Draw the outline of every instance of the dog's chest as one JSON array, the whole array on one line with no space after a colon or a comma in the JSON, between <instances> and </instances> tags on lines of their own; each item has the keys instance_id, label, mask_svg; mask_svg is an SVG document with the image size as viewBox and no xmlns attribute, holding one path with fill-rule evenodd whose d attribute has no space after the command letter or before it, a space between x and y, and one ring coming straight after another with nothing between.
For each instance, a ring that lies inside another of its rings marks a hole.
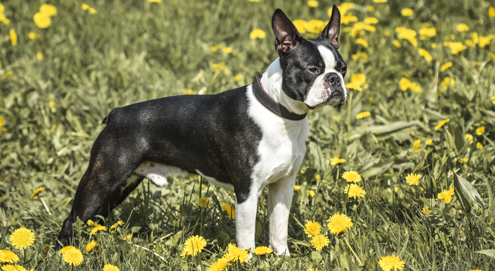
<instances>
[{"instance_id":1,"label":"dog's chest","mask_svg":"<svg viewBox=\"0 0 495 271\"><path fill-rule=\"evenodd\" d=\"M303 159L306 150L305 141L309 133L309 124L307 118L299 121L293 121L281 118L273 114L256 101L251 91L248 90L248 97L250 101L249 112L249 116L260 126L262 133L262 137L258 148L259 162L254 166L252 174L253 179L261 181L265 184L277 181L282 178L296 173L299 169Z\"/></svg>"}]
</instances>

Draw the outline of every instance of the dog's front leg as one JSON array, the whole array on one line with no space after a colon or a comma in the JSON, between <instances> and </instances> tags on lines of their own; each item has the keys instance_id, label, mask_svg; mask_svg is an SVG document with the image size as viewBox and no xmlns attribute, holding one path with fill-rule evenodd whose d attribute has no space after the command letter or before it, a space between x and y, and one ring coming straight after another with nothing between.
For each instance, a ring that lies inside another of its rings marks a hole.
<instances>
[{"instance_id":1,"label":"dog's front leg","mask_svg":"<svg viewBox=\"0 0 495 271\"><path fill-rule=\"evenodd\" d=\"M257 189L251 189L251 190L246 198L240 197L237 195L235 211L236 209L236 234L237 246L242 249L251 249L251 252L255 247L255 229L256 225L257 203L258 198L259 194L258 191L253 191Z\"/></svg>"},{"instance_id":2,"label":"dog's front leg","mask_svg":"<svg viewBox=\"0 0 495 271\"><path fill-rule=\"evenodd\" d=\"M270 245L278 255L285 255L290 256L289 249L287 243L289 214L292 201L294 185L295 183L296 173L269 185L268 205L269 211L269 227Z\"/></svg>"}]
</instances>

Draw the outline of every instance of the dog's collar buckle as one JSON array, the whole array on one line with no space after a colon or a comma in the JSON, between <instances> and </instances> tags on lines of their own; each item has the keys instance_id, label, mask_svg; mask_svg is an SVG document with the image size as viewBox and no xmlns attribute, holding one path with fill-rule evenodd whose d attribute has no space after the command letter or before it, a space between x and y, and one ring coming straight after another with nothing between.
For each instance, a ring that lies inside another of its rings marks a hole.
<instances>
[{"instance_id":1,"label":"dog's collar buckle","mask_svg":"<svg viewBox=\"0 0 495 271\"><path fill-rule=\"evenodd\" d=\"M261 76L257 76L253 82L252 86L253 92L258 101L266 108L273 113L283 118L291 120L301 120L305 118L307 114L302 114L302 115L291 112L286 108L280 104L276 102L266 93L261 84Z\"/></svg>"}]
</instances>

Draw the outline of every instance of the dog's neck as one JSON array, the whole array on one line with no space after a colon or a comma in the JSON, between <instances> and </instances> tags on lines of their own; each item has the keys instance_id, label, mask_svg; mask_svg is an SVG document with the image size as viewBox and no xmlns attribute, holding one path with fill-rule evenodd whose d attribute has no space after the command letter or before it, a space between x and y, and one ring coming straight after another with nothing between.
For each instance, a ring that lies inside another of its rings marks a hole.
<instances>
[{"instance_id":1,"label":"dog's neck","mask_svg":"<svg viewBox=\"0 0 495 271\"><path fill-rule=\"evenodd\" d=\"M280 104L286 108L290 111L294 113L302 115L308 112L309 108L302 102L297 100L292 99L284 92L282 88L283 72L282 68L280 64L280 60L278 57L268 68L263 74L261 80L261 84L266 93L276 102Z\"/></svg>"}]
</instances>

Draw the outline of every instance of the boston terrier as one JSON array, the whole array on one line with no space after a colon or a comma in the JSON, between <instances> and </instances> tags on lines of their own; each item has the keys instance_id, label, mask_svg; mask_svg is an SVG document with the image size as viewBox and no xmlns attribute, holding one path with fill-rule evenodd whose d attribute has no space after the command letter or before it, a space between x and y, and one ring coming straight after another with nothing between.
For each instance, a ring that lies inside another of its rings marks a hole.
<instances>
[{"instance_id":1,"label":"boston terrier","mask_svg":"<svg viewBox=\"0 0 495 271\"><path fill-rule=\"evenodd\" d=\"M120 203L146 178L160 187L167 184L167 174L184 172L198 174L214 184L235 192L236 198L235 210L236 236L237 246L243 249L255 249L255 229L258 197L268 185L269 236L270 244L277 254L290 255L287 243L289 214L295 181L306 151L305 141L309 133L308 111L324 105L341 106L346 100L347 94L343 79L346 73L346 64L337 50L339 46L340 12L335 4L329 22L317 39L304 39L293 24L279 8L275 11L272 18L272 28L275 35L275 46L279 56L262 75L256 78L252 84L215 95L193 95L169 97L138 103L112 110L102 123L107 125L98 136L91 150L89 165L78 186L70 214L64 222L58 237L59 245L67 245L73 236L73 224L78 216L84 222L98 215L105 216Z\"/></svg>"}]
</instances>

